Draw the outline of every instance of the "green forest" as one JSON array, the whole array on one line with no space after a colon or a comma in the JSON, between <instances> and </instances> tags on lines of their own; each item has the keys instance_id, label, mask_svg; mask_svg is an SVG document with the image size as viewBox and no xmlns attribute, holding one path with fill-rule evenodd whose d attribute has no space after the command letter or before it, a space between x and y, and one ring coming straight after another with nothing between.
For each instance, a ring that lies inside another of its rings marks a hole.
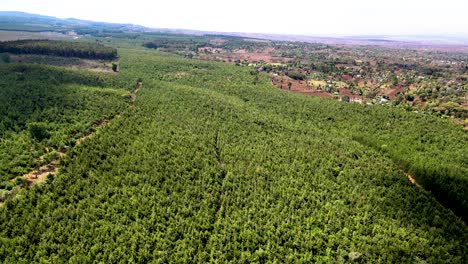
<instances>
[{"instance_id":1,"label":"green forest","mask_svg":"<svg viewBox=\"0 0 468 264\"><path fill-rule=\"evenodd\" d=\"M468 208L468 137L463 128L433 115L382 105L352 104L287 92L273 87L269 74L242 65L191 59L147 47L148 42L112 38L99 40L118 47L119 74L98 73L43 65L15 64L0 64L0 168L1 192L7 192L13 178L27 172L36 165L37 158L51 150L68 149L60 161L61 171L43 183L21 189L17 195L5 200L0 209L0 261L6 263L366 263L468 263L468 235L466 223ZM93 129L93 124L105 119L111 120L78 145L73 142ZM410 183L405 174L411 174L423 188ZM172 46L165 40L151 42L157 46ZM140 82L138 93L132 92Z\"/></svg>"},{"instance_id":2,"label":"green forest","mask_svg":"<svg viewBox=\"0 0 468 264\"><path fill-rule=\"evenodd\" d=\"M67 57L75 57L91 59L102 59L111 60L117 58L117 50L113 48L97 43L85 42L77 42L53 40L19 40L15 41L8 41L0 42L0 53L5 52L16 54L28 54L51 55Z\"/></svg>"},{"instance_id":3,"label":"green forest","mask_svg":"<svg viewBox=\"0 0 468 264\"><path fill-rule=\"evenodd\" d=\"M84 71L72 71L50 66L21 64L9 64L0 67L0 128L1 143L0 148L0 190L10 190L16 184L10 180L29 171L47 160L42 161L38 158L45 155L53 156L58 151L64 151L73 146L77 139L88 132L94 123L105 119L109 119L125 109L129 100L129 94L127 90L109 88L107 83L113 81L104 75L95 74Z\"/></svg>"}]
</instances>

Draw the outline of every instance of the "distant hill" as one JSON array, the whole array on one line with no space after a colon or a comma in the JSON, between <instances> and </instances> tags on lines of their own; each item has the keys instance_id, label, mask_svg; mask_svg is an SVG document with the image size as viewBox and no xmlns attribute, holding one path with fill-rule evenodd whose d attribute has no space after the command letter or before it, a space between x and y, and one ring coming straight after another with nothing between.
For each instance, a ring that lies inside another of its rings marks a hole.
<instances>
[{"instance_id":1,"label":"distant hill","mask_svg":"<svg viewBox=\"0 0 468 264\"><path fill-rule=\"evenodd\" d=\"M20 31L43 32L47 31L62 32L75 31L79 34L89 34L104 33L108 32L112 33L117 32L140 32L148 30L148 28L142 26L131 24L123 24L91 21L72 18L64 19L53 17L14 11L0 11L0 30L16 30Z\"/></svg>"},{"instance_id":2,"label":"distant hill","mask_svg":"<svg viewBox=\"0 0 468 264\"><path fill-rule=\"evenodd\" d=\"M199 35L220 35L241 37L282 41L294 41L314 43L339 44L354 45L369 45L392 46L398 47L405 46L416 47L439 46L443 47L447 46L468 46L468 36L440 35L433 36L425 35L396 35L388 36L384 35L338 36L318 36L277 34L259 33L225 32L207 31L188 29L149 28L140 25L100 22L71 18L64 19L54 17L15 11L0 11L0 30L28 31L33 32L40 32L51 31L65 33L73 30L79 34L90 34L95 35L105 33L146 32L159 32L176 34Z\"/></svg>"},{"instance_id":3,"label":"distant hill","mask_svg":"<svg viewBox=\"0 0 468 264\"><path fill-rule=\"evenodd\" d=\"M56 18L51 16L47 16L35 14L28 13L24 12L16 11L0 11L0 16L5 17L31 18L46 19L58 19Z\"/></svg>"}]
</instances>

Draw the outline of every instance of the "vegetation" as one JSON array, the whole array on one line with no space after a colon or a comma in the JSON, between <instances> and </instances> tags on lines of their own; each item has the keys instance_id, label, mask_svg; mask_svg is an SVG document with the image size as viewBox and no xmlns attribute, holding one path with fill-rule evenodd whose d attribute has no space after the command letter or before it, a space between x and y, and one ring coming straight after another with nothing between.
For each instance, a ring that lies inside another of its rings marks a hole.
<instances>
[{"instance_id":1,"label":"vegetation","mask_svg":"<svg viewBox=\"0 0 468 264\"><path fill-rule=\"evenodd\" d=\"M468 104L466 103L468 67L466 63L467 49L449 51L437 49L429 50L419 48L398 48L382 46L334 46L322 44L260 40L222 36L183 36L167 35L151 36L154 40L144 45L192 58L229 62L239 65L253 65L262 70L272 74L272 80L277 87L285 87L280 80L296 82L296 91L303 92L312 91L338 98L349 96L351 101L369 104L389 103L408 110L430 112L445 118L452 118L468 129ZM142 35L136 39L149 39L149 36ZM326 84L315 85L322 82Z\"/></svg>"},{"instance_id":2,"label":"vegetation","mask_svg":"<svg viewBox=\"0 0 468 264\"><path fill-rule=\"evenodd\" d=\"M146 30L144 27L130 24L122 24L99 22L75 19L74 18L62 19L53 17L10 11L0 11L0 30L31 32L52 32L65 33L74 32L80 34L91 34L95 35L116 34L116 33L121 34L124 32L140 32Z\"/></svg>"},{"instance_id":3,"label":"vegetation","mask_svg":"<svg viewBox=\"0 0 468 264\"><path fill-rule=\"evenodd\" d=\"M105 88L113 82L111 76L80 71L71 71L49 66L8 64L0 67L0 127L0 189L7 188L9 180L26 173L32 168L39 165L44 161L38 158L45 154L52 154L53 150L59 151L73 146L75 141L90 130L93 124L98 121L111 118L124 109L127 104L129 94L126 90Z\"/></svg>"},{"instance_id":4,"label":"vegetation","mask_svg":"<svg viewBox=\"0 0 468 264\"><path fill-rule=\"evenodd\" d=\"M117 80L106 82L115 89L140 78L144 83L134 105L93 137L72 149L68 156L64 158L61 172L46 183L21 192L20 197L8 200L0 210L0 258L8 262L136 262L142 263L155 262L281 262L344 263L352 260L369 263L410 262L442 262L465 263L468 243L466 228L454 214L435 201L434 196L409 183L401 169L404 161L411 168L434 169L461 168L451 179L466 179L466 141L462 129L436 117L408 112L394 108L341 103L335 101L288 93L272 88L267 74L251 75L248 67L186 59L150 50L120 49L121 67Z\"/></svg>"},{"instance_id":5,"label":"vegetation","mask_svg":"<svg viewBox=\"0 0 468 264\"><path fill-rule=\"evenodd\" d=\"M466 94L466 57L465 53L367 47L354 47L270 41L213 35L194 36L124 31L121 26L103 25L91 27L85 24L80 32L90 32L83 42L21 41L1 43L25 50L45 53L29 58L12 55L9 62L0 66L0 203L0 262L9 263L188 263L349 263L468 263L468 229L462 221L468 219L468 136L462 128L441 117L463 118L465 114L463 99ZM76 57L55 57L59 52L71 54L75 47L78 53L91 55L106 48L111 54L119 48L119 62L106 66L116 72L111 74L41 65L45 63L64 66L82 64ZM52 160L60 158L60 172L33 186L20 176ZM355 104L286 92L273 87L272 83L292 91L303 85L307 91L318 92L352 102L358 98L367 104ZM414 177L421 187L409 182L406 175Z\"/></svg>"},{"instance_id":6,"label":"vegetation","mask_svg":"<svg viewBox=\"0 0 468 264\"><path fill-rule=\"evenodd\" d=\"M96 43L50 40L19 40L15 41L10 41L0 42L0 52L7 52L17 54L28 54L51 55L67 57L75 57L93 59L104 59L111 60L117 58L117 51L115 48L107 47L101 44Z\"/></svg>"},{"instance_id":7,"label":"vegetation","mask_svg":"<svg viewBox=\"0 0 468 264\"><path fill-rule=\"evenodd\" d=\"M295 80L304 80L305 78L304 74L299 73L295 72L287 72L286 75L291 78Z\"/></svg>"},{"instance_id":8,"label":"vegetation","mask_svg":"<svg viewBox=\"0 0 468 264\"><path fill-rule=\"evenodd\" d=\"M11 61L11 59L9 55L5 53L4 53L0 55L1 60L5 63L10 63Z\"/></svg>"}]
</instances>

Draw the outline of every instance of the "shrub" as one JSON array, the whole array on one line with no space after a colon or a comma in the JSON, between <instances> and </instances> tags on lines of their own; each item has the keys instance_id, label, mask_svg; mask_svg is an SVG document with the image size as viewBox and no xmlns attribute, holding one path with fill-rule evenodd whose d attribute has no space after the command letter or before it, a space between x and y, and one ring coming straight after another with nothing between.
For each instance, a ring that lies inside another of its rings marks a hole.
<instances>
[{"instance_id":1,"label":"shrub","mask_svg":"<svg viewBox=\"0 0 468 264\"><path fill-rule=\"evenodd\" d=\"M303 80L305 79L305 75L297 72L287 72L286 75L291 78L295 80Z\"/></svg>"}]
</instances>

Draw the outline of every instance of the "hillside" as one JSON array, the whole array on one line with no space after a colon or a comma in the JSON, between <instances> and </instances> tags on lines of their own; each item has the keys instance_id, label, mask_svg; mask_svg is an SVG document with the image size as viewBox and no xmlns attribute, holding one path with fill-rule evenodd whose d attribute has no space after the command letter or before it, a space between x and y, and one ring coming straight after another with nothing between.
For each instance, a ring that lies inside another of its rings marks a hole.
<instances>
[{"instance_id":1,"label":"hillside","mask_svg":"<svg viewBox=\"0 0 468 264\"><path fill-rule=\"evenodd\" d=\"M121 72L117 75L102 75L109 79L102 85L114 89L132 90L136 79L143 82L133 105L61 158L61 171L42 184L21 191L17 197L8 200L0 210L0 258L8 263L54 261L94 262L230 262L313 262L317 263L358 261L368 263L411 262L465 262L468 242L466 227L454 213L440 204L433 195L410 183L404 172L417 173L417 178L443 188L441 194L447 193L443 183L455 180L461 190L449 190L456 197L466 197L466 134L461 128L436 117L385 107L342 103L332 100L289 93L272 87L268 74L252 74L250 67L188 59L137 46L119 50ZM428 173L447 170L448 175Z\"/></svg>"},{"instance_id":2,"label":"hillside","mask_svg":"<svg viewBox=\"0 0 468 264\"><path fill-rule=\"evenodd\" d=\"M0 52L0 263L468 263L468 118L468 59L465 47L435 47L429 48L347 45L281 41L203 33L193 35L150 32L135 26L39 16L15 12L0 12Z\"/></svg>"},{"instance_id":3,"label":"hillside","mask_svg":"<svg viewBox=\"0 0 468 264\"><path fill-rule=\"evenodd\" d=\"M22 12L10 11L0 11L0 30L16 31L43 32L51 31L64 33L74 31L80 34L95 34L109 32L140 32L146 30L147 28L138 25L128 24L123 24L91 21L72 18L65 19Z\"/></svg>"}]
</instances>

